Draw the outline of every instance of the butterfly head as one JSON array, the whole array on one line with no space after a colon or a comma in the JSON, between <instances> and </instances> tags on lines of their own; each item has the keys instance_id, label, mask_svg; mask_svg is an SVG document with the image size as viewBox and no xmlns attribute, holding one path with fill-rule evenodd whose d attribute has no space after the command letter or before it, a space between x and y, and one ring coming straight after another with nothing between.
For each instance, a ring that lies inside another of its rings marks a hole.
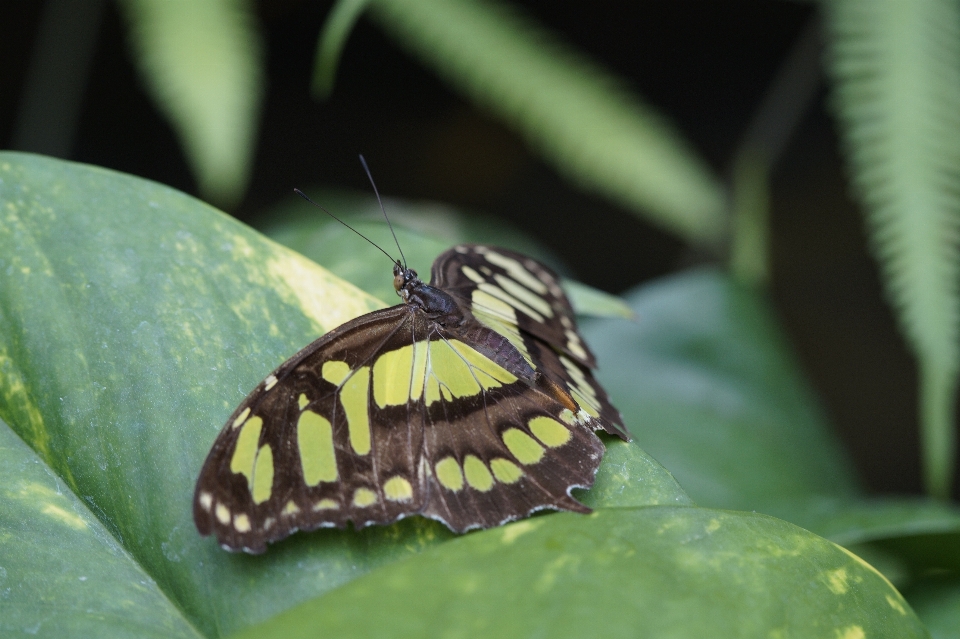
<instances>
[{"instance_id":1,"label":"butterfly head","mask_svg":"<svg viewBox=\"0 0 960 639\"><path fill-rule=\"evenodd\" d=\"M394 263L393 271L394 277L394 287L398 295L406 302L412 290L423 285L415 270L408 268L404 268L398 261Z\"/></svg>"}]
</instances>

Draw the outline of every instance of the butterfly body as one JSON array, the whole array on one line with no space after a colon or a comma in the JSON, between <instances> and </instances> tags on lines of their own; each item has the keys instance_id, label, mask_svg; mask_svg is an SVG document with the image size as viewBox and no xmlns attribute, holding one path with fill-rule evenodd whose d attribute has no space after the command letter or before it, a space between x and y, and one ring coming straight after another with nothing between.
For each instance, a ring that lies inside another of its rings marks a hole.
<instances>
[{"instance_id":1,"label":"butterfly body","mask_svg":"<svg viewBox=\"0 0 960 639\"><path fill-rule=\"evenodd\" d=\"M570 495L571 488L591 486L605 447L593 431L601 429L629 440L620 417L590 373L595 361L577 334L572 310L552 271L534 260L506 250L476 245L459 245L436 258L428 285L413 271L394 264L394 286L404 303L350 320L304 348L265 379L237 408L214 443L199 477L194 499L194 519L201 534L215 534L224 548L257 553L296 530L386 524L414 513L439 520L456 532L498 525L544 508L590 512Z\"/></svg>"}]
</instances>

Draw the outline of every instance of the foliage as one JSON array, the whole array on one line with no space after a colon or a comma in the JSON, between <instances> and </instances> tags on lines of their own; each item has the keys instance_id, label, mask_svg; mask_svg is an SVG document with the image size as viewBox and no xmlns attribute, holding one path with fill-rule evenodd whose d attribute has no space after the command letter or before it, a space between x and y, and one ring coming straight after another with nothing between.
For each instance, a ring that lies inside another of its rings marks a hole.
<instances>
[{"instance_id":1,"label":"foliage","mask_svg":"<svg viewBox=\"0 0 960 639\"><path fill-rule=\"evenodd\" d=\"M958 637L960 512L941 501L866 496L789 351L760 288L767 278L767 157L750 157L737 167L737 200L728 211L726 190L671 126L607 73L514 9L479 0L340 0L318 48L315 91L331 91L336 61L361 10L471 100L511 125L570 179L648 217L692 243L731 244L731 276L713 268L681 273L632 291L622 303L573 285L586 312L640 318L591 320L583 328L602 365L601 375L636 438L630 445L611 440L594 489L577 497L597 510L594 515L550 514L457 538L436 523L413 518L385 528L297 535L258 557L229 555L195 533L188 508L197 471L224 417L265 374L313 337L392 298L384 257L349 233L297 205L284 206L260 223L265 236L180 193L127 175L20 154L0 154L0 569L0 631L45 636L313 636L317 628L338 636L415 636L465 633L634 636L641 626L649 636L928 636L914 609L936 637ZM952 0L935 0L908 8L894 0L824 0L833 101L851 170L892 304L919 362L926 479L930 494L947 497L953 467L958 351L957 243L960 100L960 10ZM255 135L264 64L250 4L240 0L188 3L122 0L135 57L154 98L176 127L206 197L229 203L244 191ZM498 241L563 266L532 239L432 203L393 203L401 242L421 272L439 250L457 241ZM324 195L323 201L384 247L391 244L367 197Z\"/></svg>"},{"instance_id":2,"label":"foliage","mask_svg":"<svg viewBox=\"0 0 960 639\"><path fill-rule=\"evenodd\" d=\"M353 25L365 10L385 31L474 102L511 125L573 182L602 194L695 243L730 247L733 275L761 286L767 279L766 183L770 158L737 158L732 197L668 122L605 71L514 9L490 0L338 0L318 41L313 88L316 96L330 95L338 59ZM947 498L954 467L956 390L960 373L958 219L960 207L956 186L960 165L960 9L953 0L930 0L918 8L893 0L824 0L834 104L854 178L889 295L920 368L920 413L926 486L931 495ZM251 9L242 0L211 0L199 4L120 0L130 19L133 48L147 83L179 132L206 196L228 203L243 193L250 158L263 70ZM216 40L192 36L194 27L216 35Z\"/></svg>"},{"instance_id":3,"label":"foliage","mask_svg":"<svg viewBox=\"0 0 960 639\"><path fill-rule=\"evenodd\" d=\"M95 627L99 635L226 636L238 631L285 633L291 623L347 624L385 637L418 634L430 618L441 624L480 624L482 611L506 601L529 601L493 625L499 634L517 636L539 627L563 637L566 615L578 615L574 601L613 633L628 632L652 609L676 611L668 618L691 625L689 592L703 592L702 624L729 624L735 619L766 629L777 621L777 602L794 595L797 578L811 582L797 616L831 628L875 628L880 636L924 636L919 622L892 586L864 563L808 532L768 517L696 507L672 477L637 445L611 441L594 489L580 497L597 511L595 517L550 514L457 539L437 523L414 518L386 528L299 534L258 557L230 555L194 532L189 503L197 471L225 415L266 372L316 334L380 303L312 263L201 203L165 187L102 170L21 154L1 154L0 195L5 210L0 229L0 366L0 417L3 421L2 548L0 559L11 587L4 600L3 630L82 635ZM726 430L730 440L759 449L749 428L750 406L735 396L758 396L782 384L771 413L791 415L805 399L789 388L792 368L761 318L741 328L730 319L756 314L759 301L747 290L732 292L719 273L662 285L651 297L703 298L705 288L741 311L713 319L753 341L755 365L781 375L734 376L713 357L696 366L705 393L727 399L719 415L698 417L704 429ZM824 494L855 500L847 463L837 454L819 461L818 479L797 463L769 493L796 499ZM627 402L627 421L643 443L655 422L670 426L670 408L638 408ZM691 330L669 314L658 319L640 296L633 308L682 344ZM599 356L610 362L643 361L636 344L598 344ZM693 338L699 349L679 348L667 363L724 349L726 336ZM826 433L809 408L794 419L806 429L811 456ZM625 584L610 611L588 593L600 582ZM470 589L475 608L453 606L451 587ZM389 595L392 623L379 624L363 611L381 608ZM945 511L938 532L960 530L960 516ZM774 460L790 451L772 444L756 454ZM649 393L652 377L636 375L634 393ZM755 607L747 593L763 591L770 603ZM908 521L893 522L887 537L897 537ZM542 614L552 605L567 611L555 619ZM747 491L742 503L761 502ZM541 583L539 599L526 596ZM734 597L731 585L749 589ZM836 596L853 597L837 607Z\"/></svg>"},{"instance_id":4,"label":"foliage","mask_svg":"<svg viewBox=\"0 0 960 639\"><path fill-rule=\"evenodd\" d=\"M875 253L883 269L888 297L896 308L904 334L918 360L921 384L920 408L927 491L934 495L948 499L952 482L956 439L955 401L960 367L960 197L956 188L960 180L960 6L950 0L907 4L895 1L841 0L826 3L831 39L829 69L834 80L834 105L842 125L853 179L863 203Z\"/></svg>"},{"instance_id":5,"label":"foliage","mask_svg":"<svg viewBox=\"0 0 960 639\"><path fill-rule=\"evenodd\" d=\"M145 84L177 133L204 197L223 206L235 204L245 190L250 171L259 118L259 109L264 78L262 45L250 0L204 0L193 2L171 2L167 0L118 0L129 25L130 44Z\"/></svg>"}]
</instances>

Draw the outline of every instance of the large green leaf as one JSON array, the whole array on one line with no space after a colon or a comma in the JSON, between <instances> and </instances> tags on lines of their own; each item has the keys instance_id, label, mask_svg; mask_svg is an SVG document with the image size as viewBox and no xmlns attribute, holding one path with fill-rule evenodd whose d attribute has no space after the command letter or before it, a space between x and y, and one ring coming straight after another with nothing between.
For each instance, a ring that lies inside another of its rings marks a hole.
<instances>
[{"instance_id":1,"label":"large green leaf","mask_svg":"<svg viewBox=\"0 0 960 639\"><path fill-rule=\"evenodd\" d=\"M160 185L108 171L24 154L0 153L0 416L49 468L56 485L82 499L112 538L103 543L121 548L136 565L118 564L110 579L84 582L85 589L64 591L63 605L82 605L91 590L105 599L114 591L99 586L111 579L121 584L137 565L200 633L210 637L228 634L341 585L373 569L453 537L442 525L418 518L360 532L327 530L297 535L258 557L230 555L197 534L190 515L193 484L211 443L231 410L270 370L317 335L382 303L327 273L322 268L196 200ZM690 503L671 476L634 445L614 443L597 477L597 489L583 498L598 507ZM66 533L51 540L48 555L25 555L5 577L20 584L32 573L85 565ZM0 493L0 512L24 512L19 534L34 535L49 526L49 514L17 510L16 495ZM20 620L26 628L49 611L36 607ZM169 612L159 611L157 624L171 624Z\"/></svg>"},{"instance_id":2,"label":"large green leaf","mask_svg":"<svg viewBox=\"0 0 960 639\"><path fill-rule=\"evenodd\" d=\"M562 515L548 519L534 519L462 538L410 561L399 562L283 614L239 636L252 638L481 636L498 637L888 637L892 638L927 637L926 631L897 591L875 569L837 546L785 522L761 515L688 508L649 507L599 511L590 518Z\"/></svg>"},{"instance_id":3,"label":"large green leaf","mask_svg":"<svg viewBox=\"0 0 960 639\"><path fill-rule=\"evenodd\" d=\"M129 24L131 48L146 86L178 135L186 156L204 196L221 204L233 204L243 195L249 176L259 120L259 111L263 82L262 44L256 25L255 8L250 0L120 0Z\"/></svg>"},{"instance_id":4,"label":"large green leaf","mask_svg":"<svg viewBox=\"0 0 960 639\"><path fill-rule=\"evenodd\" d=\"M678 133L663 119L637 97L626 92L613 77L513 9L499 2L471 0L372 0L371 15L394 37L466 96L518 130L555 167L581 186L602 194L693 242L718 242L725 230L725 197L723 187Z\"/></svg>"},{"instance_id":5,"label":"large green leaf","mask_svg":"<svg viewBox=\"0 0 960 639\"><path fill-rule=\"evenodd\" d=\"M918 615L927 627L933 639L960 639L960 578L956 577L948 578L931 578L908 591L911 603Z\"/></svg>"},{"instance_id":6,"label":"large green leaf","mask_svg":"<svg viewBox=\"0 0 960 639\"><path fill-rule=\"evenodd\" d=\"M837 499L786 500L779 504L766 504L764 511L784 518L847 548L866 559L899 587L909 586L932 571L960 574L960 508L935 500L912 497L850 497Z\"/></svg>"},{"instance_id":7,"label":"large green leaf","mask_svg":"<svg viewBox=\"0 0 960 639\"><path fill-rule=\"evenodd\" d=\"M817 497L854 497L857 493L851 465L842 452L761 296L715 270L698 270L672 276L640 288L626 296L639 321L597 320L585 324L583 333L597 355L600 367L598 377L623 413L639 443L670 470L698 504L713 507L766 511L787 501Z\"/></svg>"},{"instance_id":8,"label":"large green leaf","mask_svg":"<svg viewBox=\"0 0 960 639\"><path fill-rule=\"evenodd\" d=\"M957 507L934 500L909 497L864 497L857 499L809 499L802 503L786 503L780 506L767 506L771 513L791 521L844 546L882 540L923 537L928 545L934 542L934 537L948 535L953 541L954 549L949 553L943 547L938 554L945 559L952 553L955 557L953 564L960 570L960 529L960 511Z\"/></svg>"},{"instance_id":9,"label":"large green leaf","mask_svg":"<svg viewBox=\"0 0 960 639\"><path fill-rule=\"evenodd\" d=\"M0 420L0 634L7 636L33 635L55 637L77 636L100 637L200 637L177 608L78 497L64 488L63 483L37 455Z\"/></svg>"},{"instance_id":10,"label":"large green leaf","mask_svg":"<svg viewBox=\"0 0 960 639\"><path fill-rule=\"evenodd\" d=\"M828 65L834 84L833 103L839 120L854 183L863 205L874 251L880 263L887 295L897 312L903 334L918 360L920 383L920 414L925 484L929 493L942 498L949 497L954 466L956 431L955 407L960 363L960 169L960 5L954 0L930 0L914 3L891 0L832 0L824 3L830 35Z\"/></svg>"}]
</instances>

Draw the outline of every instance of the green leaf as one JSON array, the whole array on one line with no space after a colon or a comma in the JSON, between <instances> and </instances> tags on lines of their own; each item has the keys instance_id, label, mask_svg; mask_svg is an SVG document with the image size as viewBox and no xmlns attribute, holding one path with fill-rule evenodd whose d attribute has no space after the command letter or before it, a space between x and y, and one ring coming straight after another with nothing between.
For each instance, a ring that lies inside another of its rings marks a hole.
<instances>
[{"instance_id":1,"label":"green leaf","mask_svg":"<svg viewBox=\"0 0 960 639\"><path fill-rule=\"evenodd\" d=\"M735 156L732 174L732 225L729 265L731 275L741 283L757 287L767 287L770 278L769 253L769 195L770 183L769 179L770 161L758 150L747 147Z\"/></svg>"},{"instance_id":2,"label":"green leaf","mask_svg":"<svg viewBox=\"0 0 960 639\"><path fill-rule=\"evenodd\" d=\"M860 497L862 498L786 500L780 503L765 505L764 511L799 525L849 549L868 560L898 586L910 584L931 571L960 572L960 508L934 500L908 497Z\"/></svg>"},{"instance_id":3,"label":"green leaf","mask_svg":"<svg viewBox=\"0 0 960 639\"><path fill-rule=\"evenodd\" d=\"M263 46L256 25L255 9L249 0L121 0L120 5L125 11L133 53L146 86L176 132L204 197L223 205L232 205L238 201L246 189L254 150L263 86Z\"/></svg>"},{"instance_id":4,"label":"green leaf","mask_svg":"<svg viewBox=\"0 0 960 639\"><path fill-rule=\"evenodd\" d=\"M65 489L81 496L115 538L202 633L211 636L260 620L392 557L418 550L418 537L437 537L436 527L407 525L402 544L382 543L376 552L365 551L383 531L353 537L335 533L287 544L267 561L231 556L197 534L191 516L192 487L209 447L232 408L273 368L316 335L380 304L302 258L194 199L159 185L103 170L20 154L1 154L0 159L0 381L0 415L56 473Z\"/></svg>"},{"instance_id":5,"label":"green leaf","mask_svg":"<svg viewBox=\"0 0 960 639\"><path fill-rule=\"evenodd\" d=\"M200 637L177 608L76 495L65 489L59 478L0 420L0 633L4 636L36 635L54 637Z\"/></svg>"},{"instance_id":6,"label":"green leaf","mask_svg":"<svg viewBox=\"0 0 960 639\"><path fill-rule=\"evenodd\" d=\"M771 514L787 519L839 544L846 546L873 541L908 537L950 534L960 534L960 508L929 499L905 497L874 498L805 500L802 504L785 504L778 508L773 506Z\"/></svg>"},{"instance_id":7,"label":"green leaf","mask_svg":"<svg viewBox=\"0 0 960 639\"><path fill-rule=\"evenodd\" d=\"M330 11L318 39L314 62L314 69L311 90L316 99L327 99L332 93L336 75L336 69L347 39L360 16L369 3L369 0L338 0Z\"/></svg>"},{"instance_id":8,"label":"green leaf","mask_svg":"<svg viewBox=\"0 0 960 639\"><path fill-rule=\"evenodd\" d=\"M469 0L374 0L369 13L391 35L473 101L513 127L556 168L581 187L602 194L693 242L718 243L725 229L725 189L680 135L649 107L620 86L620 82L513 9L496 2Z\"/></svg>"},{"instance_id":9,"label":"green leaf","mask_svg":"<svg viewBox=\"0 0 960 639\"><path fill-rule=\"evenodd\" d=\"M589 490L574 490L574 496L590 508L608 508L662 505L692 506L693 502L680 487L669 472L639 447L635 440L629 443L612 436L600 435L606 446L603 462L597 473L593 487Z\"/></svg>"},{"instance_id":10,"label":"green leaf","mask_svg":"<svg viewBox=\"0 0 960 639\"><path fill-rule=\"evenodd\" d=\"M931 578L907 591L911 605L930 632L932 639L960 639L960 577L939 578Z\"/></svg>"},{"instance_id":11,"label":"green leaf","mask_svg":"<svg viewBox=\"0 0 960 639\"><path fill-rule=\"evenodd\" d=\"M716 271L698 269L641 287L626 296L639 319L636 324L619 321L586 322L583 333L599 358L599 378L622 411L639 444L667 467L696 503L706 506L759 511L783 518L845 546L866 552L892 577L905 582L929 568L960 569L960 510L949 505L912 498L865 498L854 480L851 462L845 458L789 350L762 295Z\"/></svg>"},{"instance_id":12,"label":"green leaf","mask_svg":"<svg viewBox=\"0 0 960 639\"><path fill-rule=\"evenodd\" d=\"M46 465L61 490L82 498L110 537L104 543L121 548L203 636L224 636L340 586L372 570L453 538L442 524L414 517L392 526L354 531L323 530L294 536L257 557L227 554L210 538L200 539L191 519L193 486L210 446L234 406L277 365L320 334L357 315L381 307L381 303L300 256L193 198L160 185L106 170L24 154L0 153L0 416ZM615 445L599 473L597 494L584 496L599 506L690 503L671 476L634 445ZM14 570L2 561L7 579L17 583L53 564L84 567L87 558L73 554L74 544L62 541L49 548L52 558L24 555ZM50 516L25 513L21 533L39 538ZM129 620L104 619L103 627L119 633ZM19 512L16 506L1 493L0 512ZM113 590L87 582L95 596L109 597ZM642 478L627 485L614 485L623 477ZM44 619L21 618L24 628Z\"/></svg>"},{"instance_id":13,"label":"green leaf","mask_svg":"<svg viewBox=\"0 0 960 639\"><path fill-rule=\"evenodd\" d=\"M696 503L704 506L748 510L772 509L786 500L807 500L818 496L853 497L858 493L851 466L832 434L762 296L715 270L696 270L668 277L635 290L626 297L639 320L635 323L618 320L598 320L585 323L582 331L596 354L600 368L597 376L621 411L639 444L672 472Z\"/></svg>"},{"instance_id":14,"label":"green leaf","mask_svg":"<svg viewBox=\"0 0 960 639\"><path fill-rule=\"evenodd\" d=\"M565 279L562 284L577 314L594 317L604 317L635 320L636 317L629 305L620 297L599 290L575 280Z\"/></svg>"},{"instance_id":15,"label":"green leaf","mask_svg":"<svg viewBox=\"0 0 960 639\"><path fill-rule=\"evenodd\" d=\"M411 560L393 564L238 635L250 638L479 636L500 637L769 637L927 637L926 631L898 592L873 568L837 546L790 524L762 515L689 508L651 507L597 511L591 518L568 515L533 519L461 538Z\"/></svg>"},{"instance_id":16,"label":"green leaf","mask_svg":"<svg viewBox=\"0 0 960 639\"><path fill-rule=\"evenodd\" d=\"M327 189L309 189L309 195L355 230L350 229L298 197L265 212L252 222L258 229L273 240L298 252L328 269L334 274L391 305L400 302L393 285L391 259L356 233L361 234L392 256L399 258L399 252L375 197ZM388 199L384 201L408 265L427 278L433 259L440 253L459 241L463 231L461 223L447 207Z\"/></svg>"},{"instance_id":17,"label":"green leaf","mask_svg":"<svg viewBox=\"0 0 960 639\"><path fill-rule=\"evenodd\" d=\"M887 295L898 314L902 331L918 360L920 376L920 414L925 485L931 495L948 498L954 469L956 419L954 410L960 365L960 249L960 80L960 6L953 0L932 0L920 3L905 3L894 0L834 0L825 4L830 40L829 70L834 82L833 100L857 192L862 201L874 252L881 266Z\"/></svg>"}]
</instances>

